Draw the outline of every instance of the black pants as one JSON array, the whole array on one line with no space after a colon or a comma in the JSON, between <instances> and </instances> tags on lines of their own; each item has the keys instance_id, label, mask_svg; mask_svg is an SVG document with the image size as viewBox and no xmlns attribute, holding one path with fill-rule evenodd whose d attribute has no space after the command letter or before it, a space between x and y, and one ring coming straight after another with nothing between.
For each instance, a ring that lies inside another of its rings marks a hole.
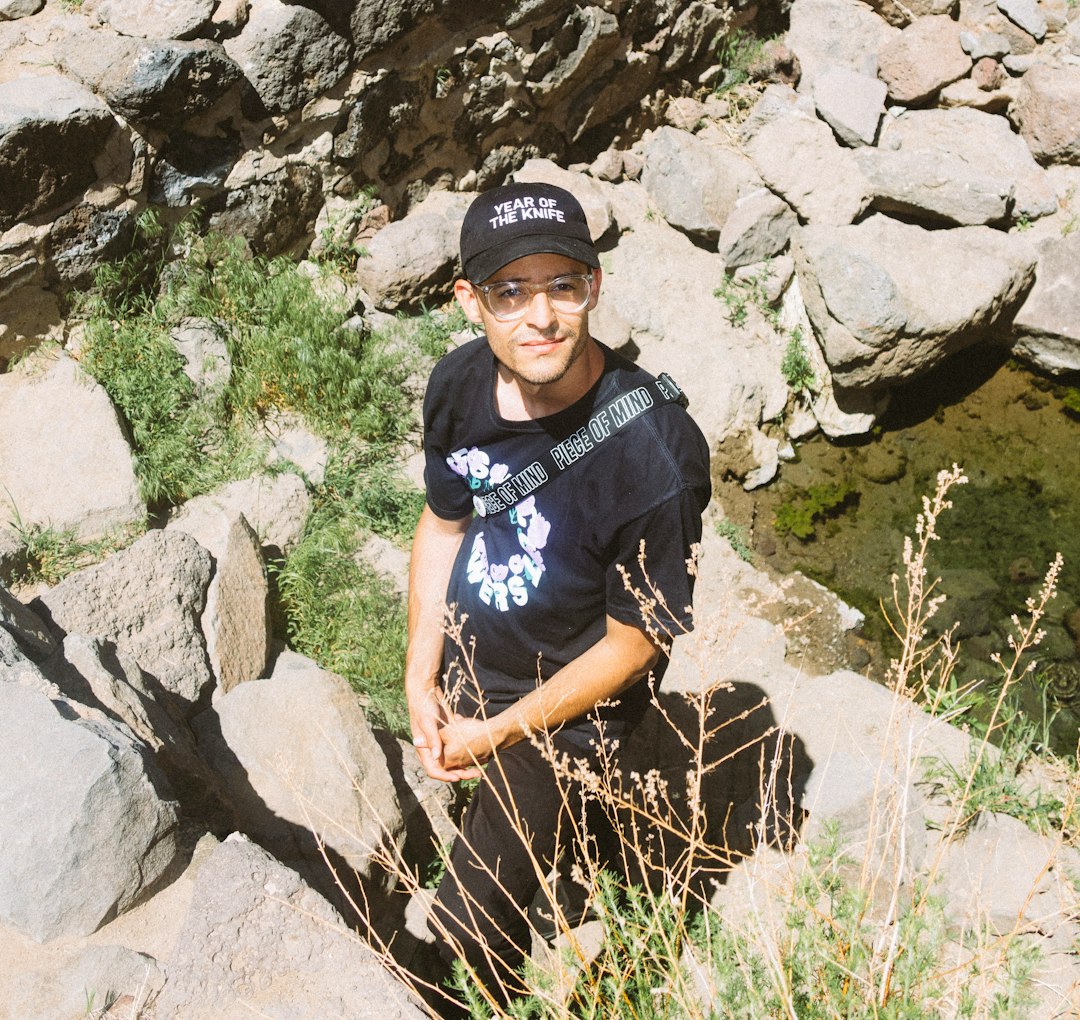
<instances>
[{"instance_id":1,"label":"black pants","mask_svg":"<svg viewBox=\"0 0 1080 1020\"><path fill-rule=\"evenodd\" d=\"M532 946L526 911L558 855L574 854L581 831L582 799L580 788L570 780L557 777L546 754L525 740L503 751L488 766L462 821L462 832L452 848L449 866L436 894L430 925L443 958L449 963L461 955L493 995L503 1001L524 990L516 973ZM588 814L588 835L600 843L600 852L610 857L614 835L596 809ZM586 752L555 737L555 750L577 759L588 757Z\"/></svg>"}]
</instances>

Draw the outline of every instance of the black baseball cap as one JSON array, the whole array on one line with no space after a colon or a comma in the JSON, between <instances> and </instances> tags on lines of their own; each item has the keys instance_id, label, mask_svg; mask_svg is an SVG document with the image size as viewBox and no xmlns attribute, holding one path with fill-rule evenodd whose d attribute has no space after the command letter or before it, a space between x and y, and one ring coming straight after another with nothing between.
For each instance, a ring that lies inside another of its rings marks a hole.
<instances>
[{"instance_id":1,"label":"black baseball cap","mask_svg":"<svg viewBox=\"0 0 1080 1020\"><path fill-rule=\"evenodd\" d=\"M569 191L547 183L512 183L484 192L473 201L463 220L460 238L461 263L464 276L473 283L482 283L511 261L531 254L552 253L564 255L593 268L600 268L599 260L582 207Z\"/></svg>"}]
</instances>

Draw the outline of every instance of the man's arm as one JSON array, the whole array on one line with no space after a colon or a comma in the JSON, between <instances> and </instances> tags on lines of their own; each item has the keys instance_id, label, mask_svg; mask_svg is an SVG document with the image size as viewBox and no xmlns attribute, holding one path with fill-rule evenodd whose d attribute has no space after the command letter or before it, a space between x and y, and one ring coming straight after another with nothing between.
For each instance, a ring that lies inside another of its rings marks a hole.
<instances>
[{"instance_id":1,"label":"man's arm","mask_svg":"<svg viewBox=\"0 0 1080 1020\"><path fill-rule=\"evenodd\" d=\"M448 769L464 768L488 760L496 750L512 745L533 732L540 732L586 714L602 701L616 697L634 683L648 674L659 657L659 649L644 631L607 616L605 635L596 643L523 698L497 715L486 720L455 717L442 730L443 765Z\"/></svg>"},{"instance_id":2,"label":"man's arm","mask_svg":"<svg viewBox=\"0 0 1080 1020\"><path fill-rule=\"evenodd\" d=\"M448 717L439 687L444 645L444 610L447 590L454 562L472 515L450 520L440 518L425 504L415 533L410 562L408 608L408 641L404 681L413 738L427 744L416 749L427 773L438 780L453 781L475 775L475 769L453 769L444 767L441 729Z\"/></svg>"}]
</instances>

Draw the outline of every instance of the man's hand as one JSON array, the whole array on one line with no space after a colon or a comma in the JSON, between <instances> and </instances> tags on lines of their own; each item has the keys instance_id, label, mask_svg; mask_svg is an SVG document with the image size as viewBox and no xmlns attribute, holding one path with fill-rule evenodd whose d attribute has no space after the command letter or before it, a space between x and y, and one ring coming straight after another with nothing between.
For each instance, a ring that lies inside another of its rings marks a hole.
<instances>
[{"instance_id":1,"label":"man's hand","mask_svg":"<svg viewBox=\"0 0 1080 1020\"><path fill-rule=\"evenodd\" d=\"M491 759L500 745L498 736L489 720L465 717L455 713L440 731L444 767L464 770L472 773L462 778L478 777L481 773L477 766Z\"/></svg>"},{"instance_id":2,"label":"man's hand","mask_svg":"<svg viewBox=\"0 0 1080 1020\"><path fill-rule=\"evenodd\" d=\"M409 692L408 698L411 729L414 744L419 760L430 777L446 782L454 782L474 777L479 774L478 769L460 766L455 758L451 763L446 760L444 730L451 717L440 690L436 688L430 688L424 692Z\"/></svg>"}]
</instances>

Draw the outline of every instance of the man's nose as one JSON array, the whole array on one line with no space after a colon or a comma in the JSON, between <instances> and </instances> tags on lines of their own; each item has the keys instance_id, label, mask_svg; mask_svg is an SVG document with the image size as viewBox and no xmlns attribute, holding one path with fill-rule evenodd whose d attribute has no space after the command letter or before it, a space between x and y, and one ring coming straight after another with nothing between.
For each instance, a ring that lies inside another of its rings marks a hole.
<instances>
[{"instance_id":1,"label":"man's nose","mask_svg":"<svg viewBox=\"0 0 1080 1020\"><path fill-rule=\"evenodd\" d=\"M556 318L549 294L546 289L540 289L532 294L526 312L526 317L528 324L536 328L545 328L555 322Z\"/></svg>"}]
</instances>

